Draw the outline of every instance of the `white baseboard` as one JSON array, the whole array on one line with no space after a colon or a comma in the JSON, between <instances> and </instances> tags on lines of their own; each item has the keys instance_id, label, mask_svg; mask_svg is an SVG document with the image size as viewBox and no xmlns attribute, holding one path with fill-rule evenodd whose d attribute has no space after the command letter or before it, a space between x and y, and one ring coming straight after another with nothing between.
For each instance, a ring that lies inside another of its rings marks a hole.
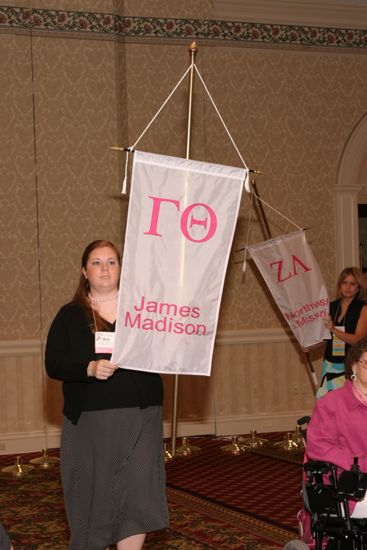
<instances>
[{"instance_id":1,"label":"white baseboard","mask_svg":"<svg viewBox=\"0 0 367 550\"><path fill-rule=\"evenodd\" d=\"M223 417L216 420L210 419L192 422L193 421L180 421L177 427L177 437L188 436L210 435L225 436L248 434L254 429L259 433L275 432L282 431L295 431L297 420L312 413L308 410L299 410L291 413L255 414L243 416ZM164 437L170 437L171 433L171 424L168 422L164 422Z\"/></svg>"},{"instance_id":2,"label":"white baseboard","mask_svg":"<svg viewBox=\"0 0 367 550\"><path fill-rule=\"evenodd\" d=\"M259 433L275 432L280 431L294 431L298 419L310 414L310 411L301 410L290 413L264 414L256 414L243 416L223 417L215 421L211 418L193 421L183 420L178 423L177 430L177 437L210 435L227 436L249 434L251 430L255 430ZM39 432L2 434L0 441L0 455L33 452L42 452L42 448L59 448L61 430L56 428L46 434ZM164 438L170 438L172 426L170 422L164 422Z\"/></svg>"},{"instance_id":3,"label":"white baseboard","mask_svg":"<svg viewBox=\"0 0 367 550\"><path fill-rule=\"evenodd\" d=\"M278 432L294 431L296 427L298 419L311 414L310 410L301 410L288 413L273 413L269 414L265 413L231 417L225 417L217 419L215 434L225 436L234 435L249 434L253 429L258 433Z\"/></svg>"},{"instance_id":4,"label":"white baseboard","mask_svg":"<svg viewBox=\"0 0 367 550\"><path fill-rule=\"evenodd\" d=\"M42 452L42 449L47 448L60 448L60 441L61 429L54 429L46 434L43 432L32 432L20 433L0 434L0 455L34 452Z\"/></svg>"},{"instance_id":5,"label":"white baseboard","mask_svg":"<svg viewBox=\"0 0 367 550\"><path fill-rule=\"evenodd\" d=\"M193 436L210 435L215 434L215 422L211 419L191 421L179 421L177 428L177 437L189 436ZM171 438L172 424L169 422L164 422L164 438Z\"/></svg>"}]
</instances>

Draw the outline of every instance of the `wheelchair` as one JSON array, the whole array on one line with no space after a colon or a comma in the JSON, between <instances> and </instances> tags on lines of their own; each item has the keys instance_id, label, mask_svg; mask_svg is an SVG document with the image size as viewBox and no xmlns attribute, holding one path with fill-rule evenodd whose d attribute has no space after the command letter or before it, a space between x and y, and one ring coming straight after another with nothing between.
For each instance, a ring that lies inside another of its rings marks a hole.
<instances>
[{"instance_id":1,"label":"wheelchair","mask_svg":"<svg viewBox=\"0 0 367 550\"><path fill-rule=\"evenodd\" d=\"M338 473L338 468L335 464L319 461L309 461L304 464L304 486L302 492L304 508L310 515L310 529L312 534L313 542L307 541L307 544L300 540L291 541L285 545L283 550L367 550L367 518L353 518L350 514L350 502L363 500L367 487L367 474L360 471L357 457L349 470Z\"/></svg>"}]
</instances>

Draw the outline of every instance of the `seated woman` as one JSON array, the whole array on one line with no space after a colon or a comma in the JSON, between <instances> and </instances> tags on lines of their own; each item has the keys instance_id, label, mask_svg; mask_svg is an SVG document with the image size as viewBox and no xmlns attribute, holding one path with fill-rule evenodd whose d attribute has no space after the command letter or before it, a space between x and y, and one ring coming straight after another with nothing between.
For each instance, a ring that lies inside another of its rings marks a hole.
<instances>
[{"instance_id":1,"label":"seated woman","mask_svg":"<svg viewBox=\"0 0 367 550\"><path fill-rule=\"evenodd\" d=\"M333 463L344 470L349 470L353 463L354 457L358 457L358 463L362 472L367 472L367 339L366 337L349 349L345 363L345 372L346 382L341 388L330 392L317 402L307 429L307 444L306 451L308 459L325 461ZM367 496L363 501L358 502L350 501L350 507L351 517L367 517Z\"/></svg>"},{"instance_id":2,"label":"seated woman","mask_svg":"<svg viewBox=\"0 0 367 550\"><path fill-rule=\"evenodd\" d=\"M342 470L350 470L356 456L358 460L358 464L362 472L367 472L367 339L366 337L349 349L345 362L345 373L346 381L342 387L326 393L323 398L317 401L307 428L306 460L324 461L335 464ZM310 519L309 513L304 509L299 512L300 533L302 540L292 540L285 545L283 550L307 550L316 546L311 532ZM351 517L356 518L367 518L367 496L361 501L348 500Z\"/></svg>"}]
</instances>

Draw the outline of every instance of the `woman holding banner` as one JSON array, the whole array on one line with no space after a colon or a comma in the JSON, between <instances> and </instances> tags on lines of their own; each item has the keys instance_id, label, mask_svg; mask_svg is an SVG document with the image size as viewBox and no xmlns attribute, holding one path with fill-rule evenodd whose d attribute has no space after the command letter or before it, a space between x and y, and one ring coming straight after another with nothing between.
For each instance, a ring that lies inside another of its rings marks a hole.
<instances>
[{"instance_id":1,"label":"woman holding banner","mask_svg":"<svg viewBox=\"0 0 367 550\"><path fill-rule=\"evenodd\" d=\"M367 336L367 287L365 275L356 267L347 267L340 273L337 284L337 299L330 303L330 313L325 323L331 334L331 339L327 341L322 367L321 383L316 395L317 399L323 396L329 391L340 387L345 383L344 368L345 357L349 348Z\"/></svg>"},{"instance_id":2,"label":"woman holding banner","mask_svg":"<svg viewBox=\"0 0 367 550\"><path fill-rule=\"evenodd\" d=\"M105 550L111 544L117 544L117 550L140 550L148 532L168 527L168 514L165 491L165 474L163 450L162 415L163 388L160 375L121 369L110 362L114 339L121 258L116 247L109 241L97 240L88 245L83 254L79 284L72 301L61 308L51 325L47 340L45 361L48 375L63 382L64 404L64 418L61 443L61 472L66 512L70 530L69 550Z\"/></svg>"}]
</instances>

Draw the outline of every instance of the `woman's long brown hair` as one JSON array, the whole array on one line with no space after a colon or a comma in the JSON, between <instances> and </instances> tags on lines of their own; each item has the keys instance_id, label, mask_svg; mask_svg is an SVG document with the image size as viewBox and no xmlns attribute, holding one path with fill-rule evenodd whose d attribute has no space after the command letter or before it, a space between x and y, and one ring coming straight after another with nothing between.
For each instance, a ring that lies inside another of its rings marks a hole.
<instances>
[{"instance_id":1,"label":"woman's long brown hair","mask_svg":"<svg viewBox=\"0 0 367 550\"><path fill-rule=\"evenodd\" d=\"M367 302L367 276L358 268L353 266L344 268L340 274L337 282L337 286L336 297L339 298L341 297L341 285L348 275L352 275L357 282L359 286L359 290L357 296L357 298L363 301Z\"/></svg>"},{"instance_id":2,"label":"woman's long brown hair","mask_svg":"<svg viewBox=\"0 0 367 550\"><path fill-rule=\"evenodd\" d=\"M81 268L79 283L72 300L73 303L80 304L86 312L91 329L93 333L99 330L103 330L108 328L107 322L102 318L95 309L93 314L93 310L88 295L90 291L90 287L88 279L84 275L83 270L86 266L91 253L97 248L107 247L112 249L116 255L116 256L121 267L121 256L119 251L115 245L111 242L106 240L95 240L86 247L82 255L81 264Z\"/></svg>"}]
</instances>

